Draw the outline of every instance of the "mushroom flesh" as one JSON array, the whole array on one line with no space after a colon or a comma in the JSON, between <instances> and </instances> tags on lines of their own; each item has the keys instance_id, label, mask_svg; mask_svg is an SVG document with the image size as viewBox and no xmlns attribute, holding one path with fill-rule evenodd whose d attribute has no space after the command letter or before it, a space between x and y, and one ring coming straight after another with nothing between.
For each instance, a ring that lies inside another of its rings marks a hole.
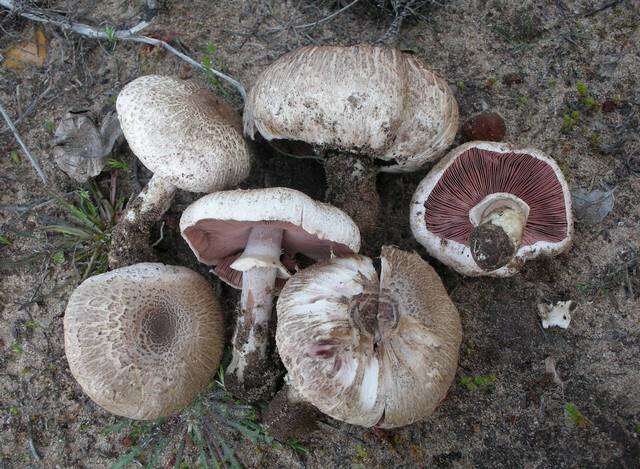
<instances>
[{"instance_id":1,"label":"mushroom flesh","mask_svg":"<svg viewBox=\"0 0 640 469\"><path fill-rule=\"evenodd\" d=\"M557 255L570 247L573 233L573 218L571 210L571 198L567 183L556 163L538 150L530 148L520 149L505 143L483 142L470 142L453 150L434 167L419 185L413 197L410 222L414 236L433 256L463 274L472 276L485 275L502 277L512 275L520 270L525 261L543 255Z\"/></svg>"},{"instance_id":2,"label":"mushroom flesh","mask_svg":"<svg viewBox=\"0 0 640 469\"><path fill-rule=\"evenodd\" d=\"M295 268L295 257L301 255L316 261L359 252L360 236L357 226L347 215L337 208L313 200L301 192L285 188L263 189L224 191L205 196L190 205L183 213L180 224L181 234L201 262L215 267L214 273L227 283L242 290L240 308L234 335L232 360L226 371L225 382L236 396L253 401L269 396L275 383L265 378L268 340L273 297L283 280L290 276L290 269Z\"/></svg>"},{"instance_id":3,"label":"mushroom flesh","mask_svg":"<svg viewBox=\"0 0 640 469\"><path fill-rule=\"evenodd\" d=\"M99 405L111 413L134 419L151 420L176 412L190 403L216 373L221 358L224 341L224 327L221 309L207 281L200 275L187 268L156 263L140 263L88 278L76 288L69 299L64 318L65 351L71 372L86 394Z\"/></svg>"},{"instance_id":4,"label":"mushroom flesh","mask_svg":"<svg viewBox=\"0 0 640 469\"><path fill-rule=\"evenodd\" d=\"M459 315L435 271L415 253L409 253L390 247L383 247L380 259L381 266L379 275L371 258L354 255L314 265L294 275L283 288L277 304L278 320L276 342L283 362L288 371L288 380L302 399L333 418L361 426L389 428L407 425L425 418L432 413L445 396L454 378L461 340L461 325Z\"/></svg>"},{"instance_id":5,"label":"mushroom flesh","mask_svg":"<svg viewBox=\"0 0 640 469\"><path fill-rule=\"evenodd\" d=\"M354 219L364 233L376 229L379 201L375 186L377 173L414 171L441 156L454 139L458 126L458 106L446 82L430 70L416 56L391 48L367 45L349 46L314 46L304 47L282 56L263 71L248 94L244 115L244 133L252 139L257 133L278 147L278 142L304 142L325 160L329 201L343 209Z\"/></svg>"},{"instance_id":6,"label":"mushroom flesh","mask_svg":"<svg viewBox=\"0 0 640 469\"><path fill-rule=\"evenodd\" d=\"M159 220L170 205L176 189L198 192L210 192L235 186L247 177L250 169L250 157L247 145L242 136L240 120L232 109L209 91L193 83L166 76L149 75L138 78L125 86L118 96L116 106L122 130L132 151L154 175L142 192L133 199L114 230L109 257L110 268L114 268L153 258L148 242L149 232L153 222Z\"/></svg>"}]
</instances>

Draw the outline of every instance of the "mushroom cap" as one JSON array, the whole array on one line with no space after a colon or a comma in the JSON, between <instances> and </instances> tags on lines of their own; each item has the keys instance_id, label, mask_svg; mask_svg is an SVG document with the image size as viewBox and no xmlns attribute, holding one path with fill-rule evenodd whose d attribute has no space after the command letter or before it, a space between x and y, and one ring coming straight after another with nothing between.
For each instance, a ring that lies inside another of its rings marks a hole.
<instances>
[{"instance_id":1,"label":"mushroom cap","mask_svg":"<svg viewBox=\"0 0 640 469\"><path fill-rule=\"evenodd\" d=\"M371 259L357 255L332 260L312 266L294 275L286 284L277 303L278 321L276 335L278 351L289 374L291 384L304 399L329 416L356 425L389 428L410 424L428 417L444 398L455 376L462 334L459 314L434 269L416 254L384 246L381 255L381 271L379 279ZM369 321L359 322L357 313L369 308Z\"/></svg>"},{"instance_id":2,"label":"mushroom cap","mask_svg":"<svg viewBox=\"0 0 640 469\"><path fill-rule=\"evenodd\" d=\"M430 70L416 56L391 48L367 45L347 46L308 46L291 52L278 59L262 72L247 97L244 116L244 133L253 138L257 130L266 140L281 139L302 141L319 147L368 155L386 162L380 169L387 172L414 171L428 162L438 159L454 140L458 127L458 107L452 92L445 81Z\"/></svg>"},{"instance_id":3,"label":"mushroom cap","mask_svg":"<svg viewBox=\"0 0 640 469\"><path fill-rule=\"evenodd\" d=\"M341 210L328 204L316 201L301 192L292 189L275 187L261 189L224 191L206 195L193 203L184 211L180 221L181 233L201 263L217 266L215 272L220 278L236 288L240 288L243 274L229 267L244 250L252 227L264 225L285 230L282 238L283 264L289 268L293 266L293 257L297 254L302 254L315 260L323 260L335 255L341 256L358 252L360 247L360 233L355 223Z\"/></svg>"},{"instance_id":4,"label":"mushroom cap","mask_svg":"<svg viewBox=\"0 0 640 469\"><path fill-rule=\"evenodd\" d=\"M531 148L520 149L511 144L475 141L459 146L438 162L417 187L412 200L410 222L413 234L431 255L464 275L475 276L486 275L500 277L511 276L521 269L525 261L543 255L551 256L559 254L570 247L573 234L573 218L571 210L571 197L567 183L555 161L538 150ZM522 241L512 261L499 269L489 272L484 271L474 262L469 245L469 237L473 228L473 208L484 201L490 194L500 194L505 197L511 196L520 203L524 202L529 210Z\"/></svg>"},{"instance_id":5,"label":"mushroom cap","mask_svg":"<svg viewBox=\"0 0 640 469\"><path fill-rule=\"evenodd\" d=\"M235 186L248 176L251 161L248 147L242 136L239 118L231 108L208 90L194 83L167 76L150 75L138 78L126 85L117 96L116 107L123 132L132 151L149 170L181 189L193 192L209 192Z\"/></svg>"},{"instance_id":6,"label":"mushroom cap","mask_svg":"<svg viewBox=\"0 0 640 469\"><path fill-rule=\"evenodd\" d=\"M168 415L188 405L205 386L216 372L221 358L224 341L224 327L221 309L207 281L200 275L187 268L156 263L141 263L115 270L89 278L77 287L69 299L64 319L65 351L71 372L86 394L99 405L111 413L134 419L149 420Z\"/></svg>"}]
</instances>

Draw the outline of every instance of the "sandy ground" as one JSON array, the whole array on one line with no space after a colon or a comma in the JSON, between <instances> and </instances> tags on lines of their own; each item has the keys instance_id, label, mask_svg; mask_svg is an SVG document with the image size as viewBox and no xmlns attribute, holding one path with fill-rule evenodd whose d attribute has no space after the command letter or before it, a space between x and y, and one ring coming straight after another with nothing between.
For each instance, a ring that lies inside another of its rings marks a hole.
<instances>
[{"instance_id":1,"label":"sandy ground","mask_svg":"<svg viewBox=\"0 0 640 469\"><path fill-rule=\"evenodd\" d=\"M387 243L418 252L436 267L461 314L464 332L458 376L444 403L428 421L388 432L375 432L327 419L301 442L308 452L260 439L256 444L221 423L219 427L240 463L250 467L639 467L640 461L640 269L640 87L640 6L637 1L571 1L459 0L431 6L404 22L398 45L419 55L449 82L460 105L462 121L481 110L490 109L505 117L508 142L540 148L558 161L572 189L614 189L615 207L601 223L578 222L573 249L558 258L528 263L521 274L508 279L466 278L431 260L413 238L408 225L409 198L428 169L410 175L381 175L377 181L383 209L372 252ZM158 467L170 465L184 440L187 467L198 467L196 443L182 432L185 424L200 418L196 408L163 424L160 430L143 429L125 420L120 431L107 431L120 421L91 403L71 377L64 355L62 324L67 297L82 275L73 265L70 252L55 257L57 238L41 228L64 217L20 151L13 160L10 153L18 148L11 134L0 125L0 234L9 240L0 247L0 467L109 467L156 430L169 440L160 455ZM386 32L390 18L363 1L315 28L296 29L285 26L312 23L349 3L326 1L202 1L164 2L148 31L175 41L198 61L209 55L214 64L249 87L259 72L282 53L305 44L345 44L374 41ZM49 187L65 193L82 187L56 168L49 146L51 132L67 109L110 107L122 86L139 75L160 72L204 81L203 76L169 54L121 42L113 47L44 26L49 45L45 66L16 72L0 65L0 100L14 118L35 103L17 127L50 178ZM261 144L255 145L256 165L246 187L287 185L321 200L325 187L320 164L280 157ZM45 1L40 6L71 13L75 20L119 28L135 25L141 2ZM195 195L180 193L165 219L165 235L156 250L165 261L190 266L205 274L177 233L176 219ZM539 298L572 300L578 303L569 330L541 329L536 306ZM0 13L0 49L33 37L33 23ZM138 187L132 171L119 171L118 192L126 197ZM238 296L209 276L232 318ZM474 390L463 384L466 377L494 376L495 381ZM547 357L555 359L562 386L544 373ZM134 167L134 159L125 145L114 156ZM231 90L211 85L219 93L224 91L238 108L242 104ZM109 188L109 170L97 179L103 188ZM139 167L138 180L143 184L150 175ZM138 459L148 464L151 457L144 448ZM583 418L566 410L573 404Z\"/></svg>"}]
</instances>

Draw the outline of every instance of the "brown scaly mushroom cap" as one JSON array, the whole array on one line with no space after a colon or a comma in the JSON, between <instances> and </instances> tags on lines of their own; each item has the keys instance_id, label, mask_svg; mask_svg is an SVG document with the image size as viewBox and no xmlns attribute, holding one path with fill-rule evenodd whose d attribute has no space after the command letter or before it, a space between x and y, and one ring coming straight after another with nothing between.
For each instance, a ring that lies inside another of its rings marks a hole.
<instances>
[{"instance_id":1,"label":"brown scaly mushroom cap","mask_svg":"<svg viewBox=\"0 0 640 469\"><path fill-rule=\"evenodd\" d=\"M214 273L231 285L242 289L241 310L236 325L232 360L226 371L225 382L236 396L252 401L267 397L272 392L271 383L264 376L269 324L277 278L288 279L296 255L301 254L316 261L357 252L360 247L360 236L357 226L344 212L327 204L318 202L295 190L284 188L263 189L225 191L207 195L190 205L181 216L180 227L182 235L201 262L216 266Z\"/></svg>"},{"instance_id":2,"label":"brown scaly mushroom cap","mask_svg":"<svg viewBox=\"0 0 640 469\"><path fill-rule=\"evenodd\" d=\"M470 142L453 150L435 166L419 185L413 197L410 222L413 234L432 256L463 274L472 276L487 275L501 277L513 275L521 269L525 261L542 255L553 256L570 248L573 234L573 217L571 211L571 198L568 186L556 163L540 151L532 148L519 149L510 144L489 142Z\"/></svg>"},{"instance_id":3,"label":"brown scaly mushroom cap","mask_svg":"<svg viewBox=\"0 0 640 469\"><path fill-rule=\"evenodd\" d=\"M141 263L92 277L84 281L71 295L64 317L65 351L71 372L86 394L99 405L111 413L134 419L149 420L168 415L187 406L206 385L217 370L221 357L224 341L224 326L220 307L207 281L200 275L186 268L155 263Z\"/></svg>"},{"instance_id":4,"label":"brown scaly mushroom cap","mask_svg":"<svg viewBox=\"0 0 640 469\"><path fill-rule=\"evenodd\" d=\"M458 126L458 106L446 82L430 70L415 56L392 48L367 45L347 46L307 46L284 55L264 70L248 94L244 115L244 133L253 139L257 132L268 141L286 140L306 142L325 158L330 200L345 209L356 221L362 230L369 230L375 222L378 200L375 188L375 176L378 171L393 172L414 171L441 156L454 139Z\"/></svg>"},{"instance_id":5,"label":"brown scaly mushroom cap","mask_svg":"<svg viewBox=\"0 0 640 469\"><path fill-rule=\"evenodd\" d=\"M149 247L136 244L134 237L142 238L142 244L147 242L149 227L154 221L158 220L169 207L176 189L198 192L210 192L235 186L247 177L250 169L250 154L241 133L241 123L233 110L209 91L193 83L166 76L149 75L138 78L125 86L118 96L116 106L122 130L131 149L140 160L154 175L143 192L131 202L114 233L110 262L112 268L128 264L145 257L150 257ZM144 256L139 256L139 251L144 251Z\"/></svg>"},{"instance_id":6,"label":"brown scaly mushroom cap","mask_svg":"<svg viewBox=\"0 0 640 469\"><path fill-rule=\"evenodd\" d=\"M331 417L353 424L369 427L393 428L413 423L429 416L444 398L454 378L461 340L461 325L459 315L435 271L415 253L407 253L391 247L382 247L381 270L379 277L370 258L355 255L312 266L298 273L287 282L277 303L278 321L276 339L279 353L289 373L288 381L304 400Z\"/></svg>"}]
</instances>

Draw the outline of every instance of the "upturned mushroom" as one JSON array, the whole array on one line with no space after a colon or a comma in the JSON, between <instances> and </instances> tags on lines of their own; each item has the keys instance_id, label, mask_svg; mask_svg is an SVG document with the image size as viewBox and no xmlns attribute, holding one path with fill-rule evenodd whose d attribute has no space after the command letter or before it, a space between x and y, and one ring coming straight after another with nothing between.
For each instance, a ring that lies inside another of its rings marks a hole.
<instances>
[{"instance_id":1,"label":"upturned mushroom","mask_svg":"<svg viewBox=\"0 0 640 469\"><path fill-rule=\"evenodd\" d=\"M359 252L360 236L357 226L344 212L327 204L318 202L295 190L284 188L262 189L225 191L207 195L190 205L183 213L180 223L181 233L201 263L215 266L214 273L227 283L242 290L240 307L234 335L232 360L226 371L225 383L236 396L252 401L267 397L273 390L274 383L266 377L266 356L273 297L276 292L276 279L288 279L298 254L314 260L324 260L334 256L341 256Z\"/></svg>"},{"instance_id":2,"label":"upturned mushroom","mask_svg":"<svg viewBox=\"0 0 640 469\"><path fill-rule=\"evenodd\" d=\"M147 168L154 173L146 188L131 202L114 230L109 257L110 268L114 268L153 258L148 242L151 225L161 217L170 205L177 188L192 192L208 192L233 187L246 178L250 169L250 154L243 138L239 118L231 108L206 89L190 82L164 76L151 75L138 78L125 86L118 96L116 106L120 123L126 139L132 151Z\"/></svg>"},{"instance_id":3,"label":"upturned mushroom","mask_svg":"<svg viewBox=\"0 0 640 469\"><path fill-rule=\"evenodd\" d=\"M489 142L471 142L454 149L434 167L418 186L412 201L410 221L413 234L431 255L464 275L505 277L517 273L527 260L542 256L554 256L570 248L573 232L573 220L569 188L557 164L539 150L528 148L520 149L510 144Z\"/></svg>"},{"instance_id":4,"label":"upturned mushroom","mask_svg":"<svg viewBox=\"0 0 640 469\"><path fill-rule=\"evenodd\" d=\"M263 71L248 94L243 118L245 135L254 138L257 133L276 146L283 141L303 142L311 146L310 151L324 158L328 190L328 200L346 211L356 222L363 233L372 231L377 223L379 200L376 190L376 176L378 172L403 172L414 171L439 158L453 141L458 127L458 106L446 82L430 70L416 56L391 48L366 45L348 47L332 46L309 46L291 52L278 59Z\"/></svg>"},{"instance_id":5,"label":"upturned mushroom","mask_svg":"<svg viewBox=\"0 0 640 469\"><path fill-rule=\"evenodd\" d=\"M220 307L207 281L200 275L186 268L155 263L142 263L115 270L89 278L77 287L69 299L64 318L65 351L71 372L86 394L99 405L111 413L134 419L149 420L168 415L181 409L191 402L215 374L221 358L224 341L224 326Z\"/></svg>"},{"instance_id":6,"label":"upturned mushroom","mask_svg":"<svg viewBox=\"0 0 640 469\"><path fill-rule=\"evenodd\" d=\"M277 347L288 374L288 381L294 389L289 394L309 403L333 418L364 427L392 428L407 425L427 418L444 398L453 380L457 366L462 333L459 314L435 271L415 253L408 253L392 247L382 247L379 275L371 258L357 255L335 259L306 268L293 276L284 287L277 304L278 322L276 336Z\"/></svg>"}]
</instances>

